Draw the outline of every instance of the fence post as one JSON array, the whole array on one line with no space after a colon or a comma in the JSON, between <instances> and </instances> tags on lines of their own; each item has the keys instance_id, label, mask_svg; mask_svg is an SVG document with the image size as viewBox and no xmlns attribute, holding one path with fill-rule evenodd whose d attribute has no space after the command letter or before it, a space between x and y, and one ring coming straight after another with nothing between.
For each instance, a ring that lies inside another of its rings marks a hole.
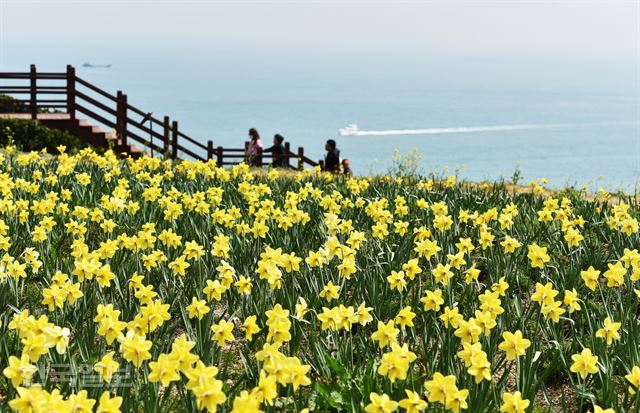
<instances>
[{"instance_id":1,"label":"fence post","mask_svg":"<svg viewBox=\"0 0 640 413\"><path fill-rule=\"evenodd\" d=\"M116 125L117 127L116 132L119 137L121 141L122 146L127 146L127 96L121 92L123 91L117 90L117 118Z\"/></svg>"},{"instance_id":2,"label":"fence post","mask_svg":"<svg viewBox=\"0 0 640 413\"><path fill-rule=\"evenodd\" d=\"M170 120L169 116L164 116L163 123L163 146L164 158L168 157L169 152L170 130Z\"/></svg>"},{"instance_id":3,"label":"fence post","mask_svg":"<svg viewBox=\"0 0 640 413\"><path fill-rule=\"evenodd\" d=\"M217 165L218 167L222 167L223 165L223 148L220 146L218 146L217 149Z\"/></svg>"},{"instance_id":4,"label":"fence post","mask_svg":"<svg viewBox=\"0 0 640 413\"><path fill-rule=\"evenodd\" d=\"M178 123L177 121L173 121L172 126L172 149L171 158L175 160L177 158L178 150Z\"/></svg>"},{"instance_id":5,"label":"fence post","mask_svg":"<svg viewBox=\"0 0 640 413\"><path fill-rule=\"evenodd\" d=\"M30 69L30 99L31 119L37 119L37 100L36 77L36 68L35 64L31 64Z\"/></svg>"},{"instance_id":6,"label":"fence post","mask_svg":"<svg viewBox=\"0 0 640 413\"><path fill-rule=\"evenodd\" d=\"M262 149L263 148L258 147L257 150L257 155L256 166L261 167L263 166Z\"/></svg>"},{"instance_id":7,"label":"fence post","mask_svg":"<svg viewBox=\"0 0 640 413\"><path fill-rule=\"evenodd\" d=\"M213 146L213 142L212 140L208 140L207 145L207 160L209 160L213 158L214 149Z\"/></svg>"},{"instance_id":8,"label":"fence post","mask_svg":"<svg viewBox=\"0 0 640 413\"><path fill-rule=\"evenodd\" d=\"M289 142L285 142L284 145L285 152L284 157L282 164L283 166L288 167L290 166L290 155L291 153L290 148L290 144Z\"/></svg>"},{"instance_id":9,"label":"fence post","mask_svg":"<svg viewBox=\"0 0 640 413\"><path fill-rule=\"evenodd\" d=\"M303 168L303 160L302 160L304 156L304 148L302 147L298 147L297 157L298 157L297 169L300 170L304 169Z\"/></svg>"},{"instance_id":10,"label":"fence post","mask_svg":"<svg viewBox=\"0 0 640 413\"><path fill-rule=\"evenodd\" d=\"M72 65L67 65L67 74L66 72L67 77L66 81L67 87L67 111L70 116L70 119L73 120L76 118L75 107L75 69Z\"/></svg>"},{"instance_id":11,"label":"fence post","mask_svg":"<svg viewBox=\"0 0 640 413\"><path fill-rule=\"evenodd\" d=\"M318 163L319 167L320 165L321 170L324 170L324 160L319 160Z\"/></svg>"},{"instance_id":12,"label":"fence post","mask_svg":"<svg viewBox=\"0 0 640 413\"><path fill-rule=\"evenodd\" d=\"M251 165L251 157L247 155L248 148L250 143L249 141L245 141L244 146L244 158L243 162L247 163L250 167Z\"/></svg>"}]
</instances>

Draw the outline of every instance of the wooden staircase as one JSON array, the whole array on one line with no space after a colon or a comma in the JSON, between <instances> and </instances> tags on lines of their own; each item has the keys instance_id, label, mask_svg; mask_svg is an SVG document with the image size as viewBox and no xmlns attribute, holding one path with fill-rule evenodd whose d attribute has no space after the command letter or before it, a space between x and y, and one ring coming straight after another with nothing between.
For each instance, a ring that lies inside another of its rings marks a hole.
<instances>
[{"instance_id":1,"label":"wooden staircase","mask_svg":"<svg viewBox=\"0 0 640 413\"><path fill-rule=\"evenodd\" d=\"M115 133L107 132L100 126L93 125L89 120L84 119L72 118L69 114L63 113L38 113L35 119L50 128L66 131L93 146L107 149L111 148L117 153L125 153L132 157L136 158L145 154L144 149L137 145L128 143L124 144ZM29 120L33 119L30 113L5 113L0 115L0 118L7 118Z\"/></svg>"},{"instance_id":2,"label":"wooden staircase","mask_svg":"<svg viewBox=\"0 0 640 413\"><path fill-rule=\"evenodd\" d=\"M49 127L67 131L94 146L114 149L118 153L125 153L132 157L138 157L145 154L173 159L188 159L206 161L214 158L218 166L237 164L245 160L245 148L232 148L214 147L212 139L207 141L192 138L178 129L178 122L165 116L161 119L130 104L126 94L119 91L114 95L77 76L73 66L68 65L66 72L38 72L32 64L29 72L0 72L0 95L10 95L12 100L0 100L0 117L36 120ZM305 165L312 166L320 165L304 155L304 149L299 147L297 153L290 151L289 144L285 142L285 157L288 163L291 158L297 159L297 169L302 169ZM271 159L273 154L262 154L259 158Z\"/></svg>"},{"instance_id":3,"label":"wooden staircase","mask_svg":"<svg viewBox=\"0 0 640 413\"><path fill-rule=\"evenodd\" d=\"M66 72L37 72L35 65L31 65L29 72L0 72L0 95L10 95L13 100L0 100L0 116L22 119L36 120L49 127L67 131L88 143L100 147L113 147L115 151L135 157L145 154L164 156L171 159L186 158L197 160L211 159L215 154L212 141L208 141L206 145L188 136L178 129L178 122L170 120L168 116L158 119L151 114L133 106L128 102L127 95L119 91L114 95L77 76L73 66L68 65ZM112 129L113 133L105 132Z\"/></svg>"}]
</instances>

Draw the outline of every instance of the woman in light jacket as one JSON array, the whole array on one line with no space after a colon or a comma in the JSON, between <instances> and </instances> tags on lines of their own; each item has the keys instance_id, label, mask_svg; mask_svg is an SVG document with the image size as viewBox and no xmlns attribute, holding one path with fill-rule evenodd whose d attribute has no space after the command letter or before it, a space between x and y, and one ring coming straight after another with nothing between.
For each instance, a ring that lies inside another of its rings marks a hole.
<instances>
[{"instance_id":1,"label":"woman in light jacket","mask_svg":"<svg viewBox=\"0 0 640 413\"><path fill-rule=\"evenodd\" d=\"M254 127L249 130L250 141L246 149L245 154L245 161L251 166L261 166L262 145L258 131Z\"/></svg>"}]
</instances>

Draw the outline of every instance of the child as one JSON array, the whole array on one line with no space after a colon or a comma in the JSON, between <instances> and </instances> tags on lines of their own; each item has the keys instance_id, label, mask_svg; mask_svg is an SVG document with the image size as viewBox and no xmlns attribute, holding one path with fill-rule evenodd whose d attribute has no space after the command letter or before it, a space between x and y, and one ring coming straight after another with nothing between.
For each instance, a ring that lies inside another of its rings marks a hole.
<instances>
[{"instance_id":1,"label":"child","mask_svg":"<svg viewBox=\"0 0 640 413\"><path fill-rule=\"evenodd\" d=\"M353 175L350 167L350 163L349 159L344 159L342 162L342 166L343 174L350 177Z\"/></svg>"}]
</instances>

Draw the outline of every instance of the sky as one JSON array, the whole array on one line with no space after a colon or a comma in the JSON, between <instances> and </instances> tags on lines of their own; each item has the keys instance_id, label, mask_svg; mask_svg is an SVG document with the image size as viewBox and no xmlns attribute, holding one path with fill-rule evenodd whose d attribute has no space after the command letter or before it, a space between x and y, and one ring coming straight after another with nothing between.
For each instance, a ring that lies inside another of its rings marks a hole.
<instances>
[{"instance_id":1,"label":"sky","mask_svg":"<svg viewBox=\"0 0 640 413\"><path fill-rule=\"evenodd\" d=\"M159 0L0 0L0 71L24 71L34 62L39 71L62 71L67 63L76 66L79 75L109 91L126 90L133 105L178 119L194 137L212 137L223 144L245 136L248 124L273 133L283 131L305 147L321 149L313 140L351 122L383 129L486 125L517 122L560 123L591 118L595 121L640 119L640 0L616 1L549 0L545 1L502 0L394 1L334 0L269 1ZM109 70L82 67L84 62L113 65ZM516 160L506 160L507 168L512 168ZM640 134L634 144L640 150Z\"/></svg>"},{"instance_id":2,"label":"sky","mask_svg":"<svg viewBox=\"0 0 640 413\"><path fill-rule=\"evenodd\" d=\"M256 52L291 54L296 53L305 56L336 54L477 56L500 59L522 56L528 58L617 61L640 61L640 1L353 1L343 0L313 1L97 1L93 0L63 1L0 0L0 66L8 66L13 59L26 53L32 55L54 53L81 55L97 49L106 54L131 53L138 51L165 56L169 53L177 57L196 47L204 53L225 52L238 54Z\"/></svg>"}]
</instances>

